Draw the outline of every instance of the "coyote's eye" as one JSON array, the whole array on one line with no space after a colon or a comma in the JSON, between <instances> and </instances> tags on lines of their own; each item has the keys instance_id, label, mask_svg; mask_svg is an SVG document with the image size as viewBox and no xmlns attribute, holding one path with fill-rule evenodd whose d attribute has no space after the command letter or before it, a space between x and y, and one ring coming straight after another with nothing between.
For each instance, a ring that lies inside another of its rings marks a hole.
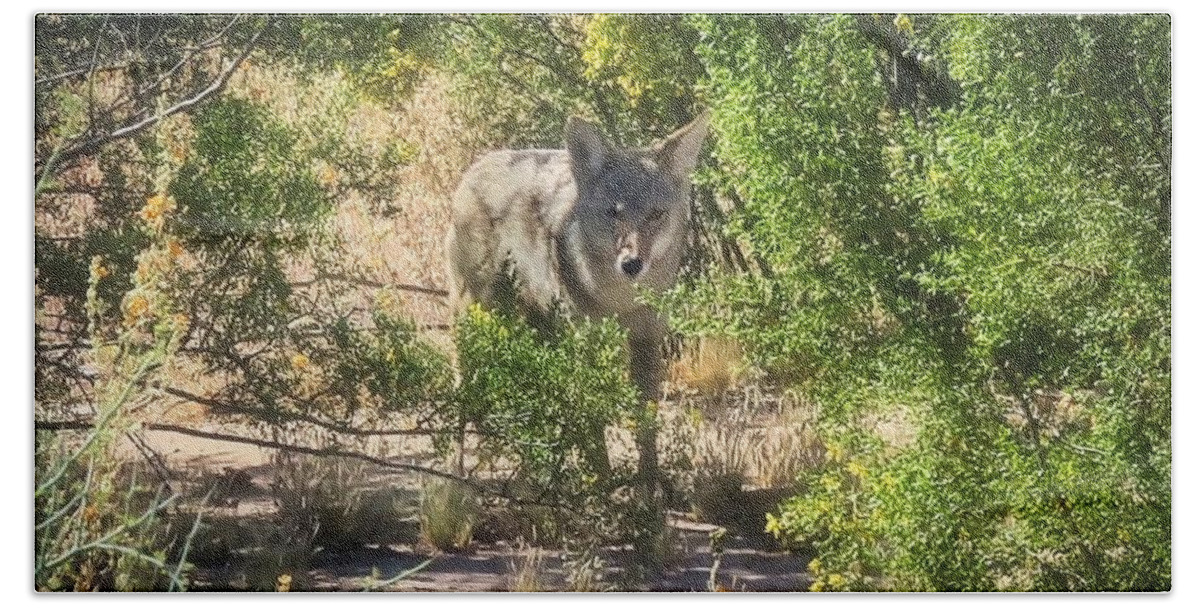
<instances>
[{"instance_id":1,"label":"coyote's eye","mask_svg":"<svg viewBox=\"0 0 1200 608\"><path fill-rule=\"evenodd\" d=\"M657 221L663 218L665 212L661 209L654 209L649 213L648 218L649 221Z\"/></svg>"},{"instance_id":2,"label":"coyote's eye","mask_svg":"<svg viewBox=\"0 0 1200 608\"><path fill-rule=\"evenodd\" d=\"M616 219L619 215L619 211L614 207L610 207L606 209L606 215L611 218Z\"/></svg>"}]
</instances>

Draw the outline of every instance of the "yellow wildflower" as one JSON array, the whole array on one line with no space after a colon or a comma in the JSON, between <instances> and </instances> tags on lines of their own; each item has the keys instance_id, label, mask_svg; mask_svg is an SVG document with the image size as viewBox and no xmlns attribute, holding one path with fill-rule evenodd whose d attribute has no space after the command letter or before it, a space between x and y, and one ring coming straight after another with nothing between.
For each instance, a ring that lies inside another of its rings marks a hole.
<instances>
[{"instance_id":1,"label":"yellow wildflower","mask_svg":"<svg viewBox=\"0 0 1200 608\"><path fill-rule=\"evenodd\" d=\"M110 272L103 264L102 257L97 255L92 258L90 266L90 274L93 278L94 282L109 276Z\"/></svg>"},{"instance_id":2,"label":"yellow wildflower","mask_svg":"<svg viewBox=\"0 0 1200 608\"><path fill-rule=\"evenodd\" d=\"M320 183L324 186L329 187L335 185L339 176L337 170L331 166L327 165L323 167L318 176Z\"/></svg>"},{"instance_id":3,"label":"yellow wildflower","mask_svg":"<svg viewBox=\"0 0 1200 608\"><path fill-rule=\"evenodd\" d=\"M290 586L292 582L292 575L285 573L277 577L276 591L281 592L286 592L290 591Z\"/></svg>"},{"instance_id":4,"label":"yellow wildflower","mask_svg":"<svg viewBox=\"0 0 1200 608\"><path fill-rule=\"evenodd\" d=\"M160 226L165 214L176 209L176 204L174 198L163 194L158 194L148 199L145 206L137 214L145 221L155 226Z\"/></svg>"},{"instance_id":5,"label":"yellow wildflower","mask_svg":"<svg viewBox=\"0 0 1200 608\"><path fill-rule=\"evenodd\" d=\"M310 361L306 355L298 353L291 358L291 364L294 370L299 370L305 369L309 365Z\"/></svg>"},{"instance_id":6,"label":"yellow wildflower","mask_svg":"<svg viewBox=\"0 0 1200 608\"><path fill-rule=\"evenodd\" d=\"M88 505L84 510L82 514L84 521L88 523L94 523L99 520L100 516L99 509L94 505Z\"/></svg>"},{"instance_id":7,"label":"yellow wildflower","mask_svg":"<svg viewBox=\"0 0 1200 608\"><path fill-rule=\"evenodd\" d=\"M386 290L380 290L376 295L376 307L386 311L392 309L396 304L395 298L391 290L384 289Z\"/></svg>"},{"instance_id":8,"label":"yellow wildflower","mask_svg":"<svg viewBox=\"0 0 1200 608\"><path fill-rule=\"evenodd\" d=\"M866 477L867 469L861 464L857 462L849 462L846 467L850 474L861 479Z\"/></svg>"},{"instance_id":9,"label":"yellow wildflower","mask_svg":"<svg viewBox=\"0 0 1200 608\"><path fill-rule=\"evenodd\" d=\"M827 579L828 585L831 590L845 590L847 581L843 575L835 573L828 576Z\"/></svg>"},{"instance_id":10,"label":"yellow wildflower","mask_svg":"<svg viewBox=\"0 0 1200 608\"><path fill-rule=\"evenodd\" d=\"M125 311L125 317L124 321L127 326L131 326L135 324L144 316L149 313L150 307L150 302L146 296L138 294L133 296L126 302Z\"/></svg>"},{"instance_id":11,"label":"yellow wildflower","mask_svg":"<svg viewBox=\"0 0 1200 608\"><path fill-rule=\"evenodd\" d=\"M818 575L821 571L822 567L822 563L819 558L815 558L810 561L808 565L808 569L812 575Z\"/></svg>"},{"instance_id":12,"label":"yellow wildflower","mask_svg":"<svg viewBox=\"0 0 1200 608\"><path fill-rule=\"evenodd\" d=\"M472 303L469 308L469 316L474 323L481 324L489 320L488 315L478 303Z\"/></svg>"},{"instance_id":13,"label":"yellow wildflower","mask_svg":"<svg viewBox=\"0 0 1200 608\"><path fill-rule=\"evenodd\" d=\"M147 284L164 275L169 268L168 252L161 249L151 248L142 252L137 258L138 266L135 272L135 281L140 284Z\"/></svg>"},{"instance_id":14,"label":"yellow wildflower","mask_svg":"<svg viewBox=\"0 0 1200 608\"><path fill-rule=\"evenodd\" d=\"M185 142L184 142L177 139L170 142L168 146L168 152L172 159L177 163L181 163L187 159L188 149Z\"/></svg>"}]
</instances>

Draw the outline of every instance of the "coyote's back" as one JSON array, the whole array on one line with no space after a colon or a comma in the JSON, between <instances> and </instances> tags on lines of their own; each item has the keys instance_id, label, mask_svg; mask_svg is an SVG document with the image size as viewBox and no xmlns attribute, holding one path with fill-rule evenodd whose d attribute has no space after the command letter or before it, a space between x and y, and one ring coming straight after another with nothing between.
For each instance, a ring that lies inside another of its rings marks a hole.
<instances>
[{"instance_id":1,"label":"coyote's back","mask_svg":"<svg viewBox=\"0 0 1200 608\"><path fill-rule=\"evenodd\" d=\"M707 128L707 113L648 149L618 149L594 125L572 117L566 128L567 150L506 150L487 154L468 169L453 199L453 224L447 245L455 300L460 306L473 301L493 304L507 264L515 275L519 304L534 315L559 301L590 317L615 317L630 333L632 375L646 398L656 398L662 369L659 347L665 327L660 317L636 298L639 285L660 293L674 284L683 254L690 211L690 172L694 168Z\"/></svg>"}]
</instances>

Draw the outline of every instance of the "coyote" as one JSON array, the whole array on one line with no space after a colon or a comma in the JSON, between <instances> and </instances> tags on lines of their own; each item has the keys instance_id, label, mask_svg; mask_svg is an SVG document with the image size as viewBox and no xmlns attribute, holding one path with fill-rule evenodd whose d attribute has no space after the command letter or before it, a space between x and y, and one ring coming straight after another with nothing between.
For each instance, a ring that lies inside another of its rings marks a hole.
<instances>
[{"instance_id":1,"label":"coyote","mask_svg":"<svg viewBox=\"0 0 1200 608\"><path fill-rule=\"evenodd\" d=\"M639 286L660 293L675 283L686 241L690 212L690 173L695 166L707 131L707 110L689 124L648 148L620 149L593 124L571 117L565 128L566 150L506 150L489 153L468 168L453 198L453 224L447 246L455 300L460 307L471 302L494 303L498 281L510 267L517 281L519 304L532 320L560 303L591 318L614 317L630 334L631 375L644 401L658 400L663 368L661 343L666 327L661 317L637 299Z\"/></svg>"}]
</instances>

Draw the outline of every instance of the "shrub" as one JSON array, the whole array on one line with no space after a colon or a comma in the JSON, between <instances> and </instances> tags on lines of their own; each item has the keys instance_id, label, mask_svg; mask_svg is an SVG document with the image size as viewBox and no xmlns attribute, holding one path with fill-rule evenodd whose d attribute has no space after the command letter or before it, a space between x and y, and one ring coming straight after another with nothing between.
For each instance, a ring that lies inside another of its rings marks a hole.
<instances>
[{"instance_id":1,"label":"shrub","mask_svg":"<svg viewBox=\"0 0 1200 608\"><path fill-rule=\"evenodd\" d=\"M713 100L718 157L742 205L729 229L767 263L772 273L747 276L714 271L667 306L685 332L724 331L746 344L750 358L817 401L829 462L801 479L807 490L788 503L770 528L782 538L817 546L816 589L1162 589L1169 585L1169 221L1169 152L1162 135L1169 127L1168 20L1157 16L919 16L885 24L870 17L826 16L739 17L699 16L690 21L702 32L698 53L706 69L705 89ZM876 75L875 28L927 53L926 67L941 61L962 87L957 102L896 104L897 81ZM863 422L894 412L913 422L913 442L890 447ZM1068 421L1048 414L1046 401L1086 412Z\"/></svg>"},{"instance_id":2,"label":"shrub","mask_svg":"<svg viewBox=\"0 0 1200 608\"><path fill-rule=\"evenodd\" d=\"M532 498L553 502L592 493L607 493L619 485L606 445L605 428L629 419L637 409L636 392L625 373L626 357L623 333L614 322L592 323L582 319L561 319L561 328L540 333L509 312L490 312L476 306L460 318L455 330L462 381L458 391L465 415L480 435L481 448L495 457L512 458Z\"/></svg>"}]
</instances>

